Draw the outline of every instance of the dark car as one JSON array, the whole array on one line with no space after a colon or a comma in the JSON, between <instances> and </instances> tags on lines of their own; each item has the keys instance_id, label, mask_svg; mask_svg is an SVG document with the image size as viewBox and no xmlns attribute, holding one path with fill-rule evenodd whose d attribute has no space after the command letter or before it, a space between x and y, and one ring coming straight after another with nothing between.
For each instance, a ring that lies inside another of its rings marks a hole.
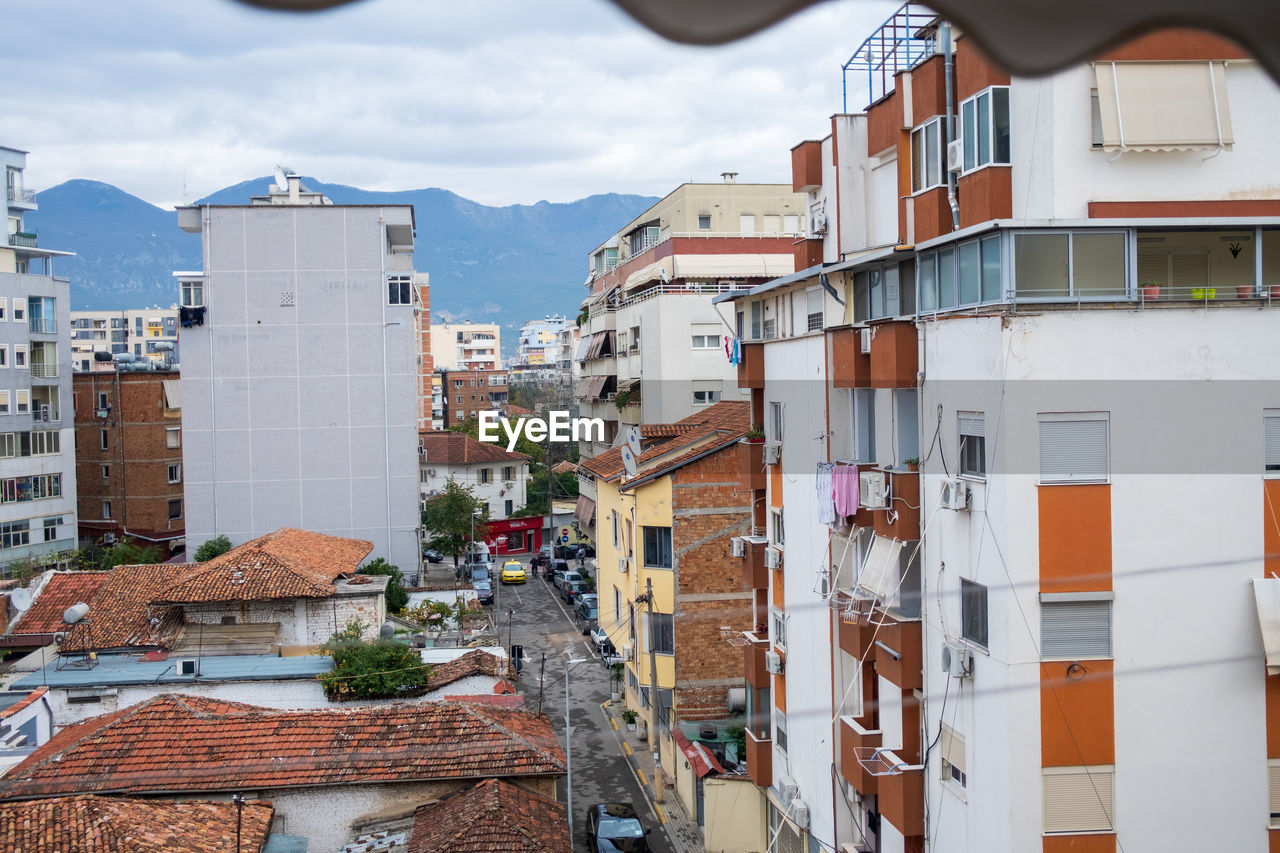
<instances>
[{"instance_id":1,"label":"dark car","mask_svg":"<svg viewBox=\"0 0 1280 853\"><path fill-rule=\"evenodd\" d=\"M486 605L494 603L494 594L491 581L486 580L473 580L472 586L477 595L477 599L481 605Z\"/></svg>"},{"instance_id":2,"label":"dark car","mask_svg":"<svg viewBox=\"0 0 1280 853\"><path fill-rule=\"evenodd\" d=\"M563 575L570 570L568 563L563 560L558 559L552 561L548 575L544 576L544 579L550 579L553 585L558 588Z\"/></svg>"},{"instance_id":3,"label":"dark car","mask_svg":"<svg viewBox=\"0 0 1280 853\"><path fill-rule=\"evenodd\" d=\"M433 549L428 549L424 551L424 558L430 563L438 563L442 562L444 558L441 553Z\"/></svg>"},{"instance_id":4,"label":"dark car","mask_svg":"<svg viewBox=\"0 0 1280 853\"><path fill-rule=\"evenodd\" d=\"M595 853L647 853L650 849L646 837L650 831L641 824L635 809L631 804L611 803L599 803L590 807L587 813L586 828L590 849Z\"/></svg>"},{"instance_id":5,"label":"dark car","mask_svg":"<svg viewBox=\"0 0 1280 853\"><path fill-rule=\"evenodd\" d=\"M573 604L577 597L589 591L584 580L567 580L561 583L560 594L563 600L569 604Z\"/></svg>"},{"instance_id":6,"label":"dark car","mask_svg":"<svg viewBox=\"0 0 1280 853\"><path fill-rule=\"evenodd\" d=\"M598 606L596 598L593 594L584 594L579 597L574 610L575 623L580 627L583 635L589 634L592 628L598 627Z\"/></svg>"},{"instance_id":7,"label":"dark car","mask_svg":"<svg viewBox=\"0 0 1280 853\"><path fill-rule=\"evenodd\" d=\"M479 580L490 581L490 573L488 565L479 563L475 563L467 567L467 577L473 582Z\"/></svg>"}]
</instances>

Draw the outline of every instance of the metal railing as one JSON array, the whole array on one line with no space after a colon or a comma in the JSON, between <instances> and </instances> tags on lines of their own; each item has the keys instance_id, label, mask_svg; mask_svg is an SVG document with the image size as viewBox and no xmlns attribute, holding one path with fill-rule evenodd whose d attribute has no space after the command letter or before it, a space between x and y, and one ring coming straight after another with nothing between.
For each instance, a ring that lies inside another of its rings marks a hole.
<instances>
[{"instance_id":1,"label":"metal railing","mask_svg":"<svg viewBox=\"0 0 1280 853\"><path fill-rule=\"evenodd\" d=\"M34 204L36 201L36 191L20 187L12 186L8 186L7 198L9 202L24 204Z\"/></svg>"},{"instance_id":2,"label":"metal railing","mask_svg":"<svg viewBox=\"0 0 1280 853\"><path fill-rule=\"evenodd\" d=\"M36 334L56 334L57 330L55 318L42 318L30 317L28 320L30 332Z\"/></svg>"},{"instance_id":3,"label":"metal railing","mask_svg":"<svg viewBox=\"0 0 1280 853\"><path fill-rule=\"evenodd\" d=\"M58 363L32 363L30 366L30 373L33 378L58 378Z\"/></svg>"},{"instance_id":4,"label":"metal railing","mask_svg":"<svg viewBox=\"0 0 1280 853\"><path fill-rule=\"evenodd\" d=\"M748 284L724 284L718 283L696 283L681 285L660 285L648 288L635 295L628 297L620 302L620 307L628 307L662 295L691 295L720 294L737 291L745 292L752 286Z\"/></svg>"},{"instance_id":5,"label":"metal railing","mask_svg":"<svg viewBox=\"0 0 1280 853\"><path fill-rule=\"evenodd\" d=\"M11 246L33 248L37 248L37 234L34 232L16 232L9 235L8 243Z\"/></svg>"},{"instance_id":6,"label":"metal railing","mask_svg":"<svg viewBox=\"0 0 1280 853\"><path fill-rule=\"evenodd\" d=\"M866 73L867 79L867 107L894 90L897 73L908 70L936 53L938 49L937 31L932 25L938 14L923 4L906 2L857 48L851 57L842 67L843 111L848 113L848 77L850 72Z\"/></svg>"},{"instance_id":7,"label":"metal railing","mask_svg":"<svg viewBox=\"0 0 1280 853\"><path fill-rule=\"evenodd\" d=\"M1005 295L1008 302L1016 307L1020 304L1037 304L1136 303L1141 306L1151 303L1166 303L1212 305L1224 306L1246 301L1250 304L1280 305L1280 284L1256 286L1252 285L1220 285L1174 286L1162 284L1158 285L1138 285L1129 290L1124 288L1102 289L1081 289L1074 292L1064 292L1060 289L1044 289L1020 288ZM953 308L924 310L920 313L932 313Z\"/></svg>"}]
</instances>

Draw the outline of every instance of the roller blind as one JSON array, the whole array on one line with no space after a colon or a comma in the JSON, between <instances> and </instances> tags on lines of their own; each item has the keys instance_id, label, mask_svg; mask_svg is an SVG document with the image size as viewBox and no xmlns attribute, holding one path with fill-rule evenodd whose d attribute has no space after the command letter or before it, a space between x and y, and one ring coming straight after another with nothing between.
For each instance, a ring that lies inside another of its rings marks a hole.
<instances>
[{"instance_id":1,"label":"roller blind","mask_svg":"<svg viewBox=\"0 0 1280 853\"><path fill-rule=\"evenodd\" d=\"M1064 659L1077 660L1104 659L1112 656L1112 602L1108 600L1096 601L1041 601L1041 656L1045 659Z\"/></svg>"},{"instance_id":2,"label":"roller blind","mask_svg":"<svg viewBox=\"0 0 1280 853\"><path fill-rule=\"evenodd\" d=\"M1280 827L1280 759L1268 759L1269 779L1269 810L1270 814L1269 827Z\"/></svg>"},{"instance_id":3,"label":"roller blind","mask_svg":"<svg viewBox=\"0 0 1280 853\"><path fill-rule=\"evenodd\" d=\"M1107 482L1109 474L1109 446L1108 423L1105 415L1096 415L1068 417L1042 415L1039 425L1039 449L1040 483Z\"/></svg>"},{"instance_id":4,"label":"roller blind","mask_svg":"<svg viewBox=\"0 0 1280 853\"><path fill-rule=\"evenodd\" d=\"M1280 410L1269 410L1264 413L1264 465L1266 471L1280 471Z\"/></svg>"},{"instance_id":5,"label":"roller blind","mask_svg":"<svg viewBox=\"0 0 1280 853\"><path fill-rule=\"evenodd\" d=\"M1094 65L1104 150L1179 150L1232 147L1233 141L1227 92L1226 65L1222 62L1187 61L1183 62L1098 62Z\"/></svg>"},{"instance_id":6,"label":"roller blind","mask_svg":"<svg viewBox=\"0 0 1280 853\"><path fill-rule=\"evenodd\" d=\"M1113 831L1113 781L1114 769L1111 765L1085 767L1059 767L1043 768L1044 827L1045 833L1071 833Z\"/></svg>"},{"instance_id":7,"label":"roller blind","mask_svg":"<svg viewBox=\"0 0 1280 853\"><path fill-rule=\"evenodd\" d=\"M948 726L943 724L941 731L941 741L942 759L963 773L967 773L965 761L965 742L963 738Z\"/></svg>"},{"instance_id":8,"label":"roller blind","mask_svg":"<svg viewBox=\"0 0 1280 853\"><path fill-rule=\"evenodd\" d=\"M959 413L959 429L960 435L985 438L985 418L983 413Z\"/></svg>"}]
</instances>

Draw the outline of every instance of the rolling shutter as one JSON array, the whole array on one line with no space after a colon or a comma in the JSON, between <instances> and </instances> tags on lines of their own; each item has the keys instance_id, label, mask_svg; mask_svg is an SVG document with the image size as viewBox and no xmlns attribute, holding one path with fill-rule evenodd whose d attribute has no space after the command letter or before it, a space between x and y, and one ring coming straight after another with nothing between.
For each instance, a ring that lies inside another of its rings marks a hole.
<instances>
[{"instance_id":1,"label":"rolling shutter","mask_svg":"<svg viewBox=\"0 0 1280 853\"><path fill-rule=\"evenodd\" d=\"M1043 767L1044 833L1072 833L1113 831L1113 782L1114 768L1110 766L1087 767Z\"/></svg>"},{"instance_id":2,"label":"rolling shutter","mask_svg":"<svg viewBox=\"0 0 1280 853\"><path fill-rule=\"evenodd\" d=\"M1085 660L1110 658L1112 654L1112 604L1111 600L1069 601L1042 600L1041 607L1041 658L1048 659Z\"/></svg>"},{"instance_id":3,"label":"rolling shutter","mask_svg":"<svg viewBox=\"0 0 1280 853\"><path fill-rule=\"evenodd\" d=\"M941 731L941 753L942 759L962 773L968 774L965 760L965 742L963 738L948 726L943 723Z\"/></svg>"},{"instance_id":4,"label":"rolling shutter","mask_svg":"<svg viewBox=\"0 0 1280 853\"><path fill-rule=\"evenodd\" d=\"M1280 471L1280 410L1269 410L1264 413L1264 470L1269 471Z\"/></svg>"},{"instance_id":5,"label":"rolling shutter","mask_svg":"<svg viewBox=\"0 0 1280 853\"><path fill-rule=\"evenodd\" d=\"M969 436L981 438L985 438L985 418L983 413L960 413L958 417L959 421L959 432L961 436Z\"/></svg>"},{"instance_id":6,"label":"rolling shutter","mask_svg":"<svg viewBox=\"0 0 1280 853\"><path fill-rule=\"evenodd\" d=\"M1074 419L1060 419L1042 415L1039 425L1040 483L1092 482L1107 482L1109 474L1109 447L1108 422L1105 415Z\"/></svg>"},{"instance_id":7,"label":"rolling shutter","mask_svg":"<svg viewBox=\"0 0 1280 853\"><path fill-rule=\"evenodd\" d=\"M1275 828L1280 826L1280 759L1268 759L1269 781L1269 807L1270 815L1269 826Z\"/></svg>"}]
</instances>

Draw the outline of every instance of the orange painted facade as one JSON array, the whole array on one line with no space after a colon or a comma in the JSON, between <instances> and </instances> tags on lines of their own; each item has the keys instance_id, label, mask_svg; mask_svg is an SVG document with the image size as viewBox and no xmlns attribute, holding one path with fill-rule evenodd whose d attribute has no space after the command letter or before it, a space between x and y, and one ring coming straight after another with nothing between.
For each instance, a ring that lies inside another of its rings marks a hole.
<instances>
[{"instance_id":1,"label":"orange painted facade","mask_svg":"<svg viewBox=\"0 0 1280 853\"><path fill-rule=\"evenodd\" d=\"M1043 766L1109 765L1115 763L1114 728L1114 662L1109 659L1076 663L1061 661L1041 663L1041 745Z\"/></svg>"},{"instance_id":2,"label":"orange painted facade","mask_svg":"<svg viewBox=\"0 0 1280 853\"><path fill-rule=\"evenodd\" d=\"M957 41L955 55L955 78L957 103L993 85L1010 85L1010 75L996 65L978 46L974 41L962 37Z\"/></svg>"},{"instance_id":3,"label":"orange painted facade","mask_svg":"<svg viewBox=\"0 0 1280 853\"><path fill-rule=\"evenodd\" d=\"M1116 836L1111 834L1046 836L1042 840L1044 853L1117 853Z\"/></svg>"},{"instance_id":4,"label":"orange painted facade","mask_svg":"<svg viewBox=\"0 0 1280 853\"><path fill-rule=\"evenodd\" d=\"M957 190L959 202L960 227L964 228L991 220L1012 218L1012 205L1011 168L1007 166L993 165L959 176Z\"/></svg>"},{"instance_id":5,"label":"orange painted facade","mask_svg":"<svg viewBox=\"0 0 1280 853\"><path fill-rule=\"evenodd\" d=\"M792 178L793 192L808 192L820 188L822 184L822 171L821 150L822 142L817 140L808 140L797 145L791 149L792 159Z\"/></svg>"},{"instance_id":6,"label":"orange painted facade","mask_svg":"<svg viewBox=\"0 0 1280 853\"><path fill-rule=\"evenodd\" d=\"M1150 33L1135 39L1115 49L1099 55L1097 59L1103 61L1160 61L1169 60L1192 61L1226 60L1233 59L1250 60L1252 55L1233 41L1203 30L1173 28Z\"/></svg>"},{"instance_id":7,"label":"orange painted facade","mask_svg":"<svg viewBox=\"0 0 1280 853\"><path fill-rule=\"evenodd\" d=\"M871 373L870 354L861 352L861 328L843 328L828 332L831 349L831 369L832 385L837 388L867 388L871 386Z\"/></svg>"},{"instance_id":8,"label":"orange painted facade","mask_svg":"<svg viewBox=\"0 0 1280 853\"><path fill-rule=\"evenodd\" d=\"M1111 530L1111 505L1109 484L1087 485L1042 486L1038 489L1040 576L1040 592L1108 591L1112 589Z\"/></svg>"},{"instance_id":9,"label":"orange painted facade","mask_svg":"<svg viewBox=\"0 0 1280 853\"><path fill-rule=\"evenodd\" d=\"M918 194L913 197L914 211L914 228L913 243L919 243L953 232L950 206L947 197L947 190L945 185ZM910 175L908 170L906 176L909 196ZM910 163L910 152L908 143L906 163Z\"/></svg>"}]
</instances>

